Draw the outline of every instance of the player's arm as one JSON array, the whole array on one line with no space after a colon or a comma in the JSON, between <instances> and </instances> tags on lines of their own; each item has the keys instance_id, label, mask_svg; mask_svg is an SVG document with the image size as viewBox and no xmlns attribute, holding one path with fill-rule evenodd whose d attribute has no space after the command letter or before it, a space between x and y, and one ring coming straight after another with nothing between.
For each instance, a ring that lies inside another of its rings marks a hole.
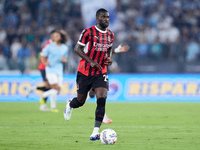
<instances>
[{"instance_id":1,"label":"player's arm","mask_svg":"<svg viewBox=\"0 0 200 150\"><path fill-rule=\"evenodd\" d=\"M68 59L67 59L69 51L69 49L67 45L66 46L65 50L66 50L63 57L61 59L62 64L63 63L67 63Z\"/></svg>"},{"instance_id":2,"label":"player's arm","mask_svg":"<svg viewBox=\"0 0 200 150\"><path fill-rule=\"evenodd\" d=\"M50 65L49 61L48 60L48 56L47 58L48 54L48 50L49 46L46 46L42 51L40 54L41 55L41 59L40 57L42 63L46 66Z\"/></svg>"},{"instance_id":3,"label":"player's arm","mask_svg":"<svg viewBox=\"0 0 200 150\"><path fill-rule=\"evenodd\" d=\"M41 54L41 62L46 66L48 66L50 64L46 56L42 56Z\"/></svg>"},{"instance_id":4,"label":"player's arm","mask_svg":"<svg viewBox=\"0 0 200 150\"><path fill-rule=\"evenodd\" d=\"M113 49L110 48L109 52L108 50L108 57L105 63L105 64L109 66L110 65L112 64L112 60L111 57L112 53L117 53L126 52L131 48L127 45L123 46L120 44L117 48Z\"/></svg>"},{"instance_id":5,"label":"player's arm","mask_svg":"<svg viewBox=\"0 0 200 150\"><path fill-rule=\"evenodd\" d=\"M112 47L110 47L107 52L107 56L109 57L106 58L105 65L110 66L112 63L111 54L112 56Z\"/></svg>"},{"instance_id":6,"label":"player's arm","mask_svg":"<svg viewBox=\"0 0 200 150\"><path fill-rule=\"evenodd\" d=\"M67 59L64 55L61 60L62 61L60 62L67 63Z\"/></svg>"},{"instance_id":7,"label":"player's arm","mask_svg":"<svg viewBox=\"0 0 200 150\"><path fill-rule=\"evenodd\" d=\"M126 52L131 48L127 45L123 46L120 44L118 47L112 50L112 53L117 53Z\"/></svg>"},{"instance_id":8,"label":"player's arm","mask_svg":"<svg viewBox=\"0 0 200 150\"><path fill-rule=\"evenodd\" d=\"M83 46L77 43L74 50L76 54L80 56L80 57L84 59L88 62L90 63L91 67L98 68L100 70L102 70L102 67L96 62L89 57L85 54L84 49L85 46Z\"/></svg>"}]
</instances>

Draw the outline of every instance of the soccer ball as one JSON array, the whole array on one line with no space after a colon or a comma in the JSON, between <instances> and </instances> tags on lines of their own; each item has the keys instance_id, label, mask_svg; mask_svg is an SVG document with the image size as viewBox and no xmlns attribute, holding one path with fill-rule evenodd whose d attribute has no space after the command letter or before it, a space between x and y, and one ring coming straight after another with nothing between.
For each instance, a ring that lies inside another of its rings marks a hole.
<instances>
[{"instance_id":1,"label":"soccer ball","mask_svg":"<svg viewBox=\"0 0 200 150\"><path fill-rule=\"evenodd\" d=\"M115 143L117 140L117 136L116 132L112 129L106 129L102 131L100 135L100 139L102 143L106 145L110 145L115 144Z\"/></svg>"}]
</instances>

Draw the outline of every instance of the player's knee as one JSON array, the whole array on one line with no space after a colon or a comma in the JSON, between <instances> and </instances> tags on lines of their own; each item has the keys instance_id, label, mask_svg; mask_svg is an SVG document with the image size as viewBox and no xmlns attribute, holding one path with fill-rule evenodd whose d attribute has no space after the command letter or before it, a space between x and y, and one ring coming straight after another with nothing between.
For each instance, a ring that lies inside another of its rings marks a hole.
<instances>
[{"instance_id":1,"label":"player's knee","mask_svg":"<svg viewBox=\"0 0 200 150\"><path fill-rule=\"evenodd\" d=\"M50 89L51 87L51 86L48 81L45 81L45 87Z\"/></svg>"},{"instance_id":2,"label":"player's knee","mask_svg":"<svg viewBox=\"0 0 200 150\"><path fill-rule=\"evenodd\" d=\"M51 94L53 95L57 95L58 94L58 90L54 89L51 89Z\"/></svg>"},{"instance_id":3,"label":"player's knee","mask_svg":"<svg viewBox=\"0 0 200 150\"><path fill-rule=\"evenodd\" d=\"M52 85L51 88L56 90L59 91L60 91L60 87L56 84L54 85Z\"/></svg>"},{"instance_id":4,"label":"player's knee","mask_svg":"<svg viewBox=\"0 0 200 150\"><path fill-rule=\"evenodd\" d=\"M105 107L106 102L106 98L102 97L103 98L98 98L97 101L97 107Z\"/></svg>"},{"instance_id":5,"label":"player's knee","mask_svg":"<svg viewBox=\"0 0 200 150\"><path fill-rule=\"evenodd\" d=\"M96 96L97 100L101 98L107 99L107 94L101 94L97 93Z\"/></svg>"},{"instance_id":6,"label":"player's knee","mask_svg":"<svg viewBox=\"0 0 200 150\"><path fill-rule=\"evenodd\" d=\"M89 95L92 99L95 95L95 92L92 88L92 90L90 90Z\"/></svg>"},{"instance_id":7,"label":"player's knee","mask_svg":"<svg viewBox=\"0 0 200 150\"><path fill-rule=\"evenodd\" d=\"M78 101L79 102L84 105L84 104L86 100L84 99L77 99Z\"/></svg>"}]
</instances>

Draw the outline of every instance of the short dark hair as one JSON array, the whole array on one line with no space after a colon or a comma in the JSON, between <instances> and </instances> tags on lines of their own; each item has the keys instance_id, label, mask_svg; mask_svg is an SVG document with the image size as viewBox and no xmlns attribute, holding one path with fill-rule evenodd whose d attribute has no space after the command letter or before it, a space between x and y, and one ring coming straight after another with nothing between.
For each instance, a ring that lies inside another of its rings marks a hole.
<instances>
[{"instance_id":1,"label":"short dark hair","mask_svg":"<svg viewBox=\"0 0 200 150\"><path fill-rule=\"evenodd\" d=\"M101 9L97 10L96 15L96 17L99 17L100 13L109 12L105 9L103 8L99 8Z\"/></svg>"}]
</instances>

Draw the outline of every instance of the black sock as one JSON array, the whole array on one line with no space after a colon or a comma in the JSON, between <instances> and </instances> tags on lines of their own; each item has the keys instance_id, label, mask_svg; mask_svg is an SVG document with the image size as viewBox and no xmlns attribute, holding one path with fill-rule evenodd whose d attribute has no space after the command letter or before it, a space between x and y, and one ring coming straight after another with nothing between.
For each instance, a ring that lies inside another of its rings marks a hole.
<instances>
[{"instance_id":1,"label":"black sock","mask_svg":"<svg viewBox=\"0 0 200 150\"><path fill-rule=\"evenodd\" d=\"M75 108L76 108L80 107L84 105L84 103L80 103L77 99L77 97L73 98L73 99L70 103L70 107Z\"/></svg>"},{"instance_id":2,"label":"black sock","mask_svg":"<svg viewBox=\"0 0 200 150\"><path fill-rule=\"evenodd\" d=\"M44 92L49 90L49 88L47 88L44 86L42 87L37 87L37 90L45 91Z\"/></svg>"},{"instance_id":3,"label":"black sock","mask_svg":"<svg viewBox=\"0 0 200 150\"><path fill-rule=\"evenodd\" d=\"M97 100L97 105L95 115L95 127L100 127L104 117L105 112L105 108L106 100L105 98L100 98L98 99Z\"/></svg>"},{"instance_id":4,"label":"black sock","mask_svg":"<svg viewBox=\"0 0 200 150\"><path fill-rule=\"evenodd\" d=\"M95 126L93 127L99 127L99 129L102 123L102 121L99 121L95 120Z\"/></svg>"},{"instance_id":5,"label":"black sock","mask_svg":"<svg viewBox=\"0 0 200 150\"><path fill-rule=\"evenodd\" d=\"M47 96L46 98L44 98L46 104L47 100Z\"/></svg>"}]
</instances>

